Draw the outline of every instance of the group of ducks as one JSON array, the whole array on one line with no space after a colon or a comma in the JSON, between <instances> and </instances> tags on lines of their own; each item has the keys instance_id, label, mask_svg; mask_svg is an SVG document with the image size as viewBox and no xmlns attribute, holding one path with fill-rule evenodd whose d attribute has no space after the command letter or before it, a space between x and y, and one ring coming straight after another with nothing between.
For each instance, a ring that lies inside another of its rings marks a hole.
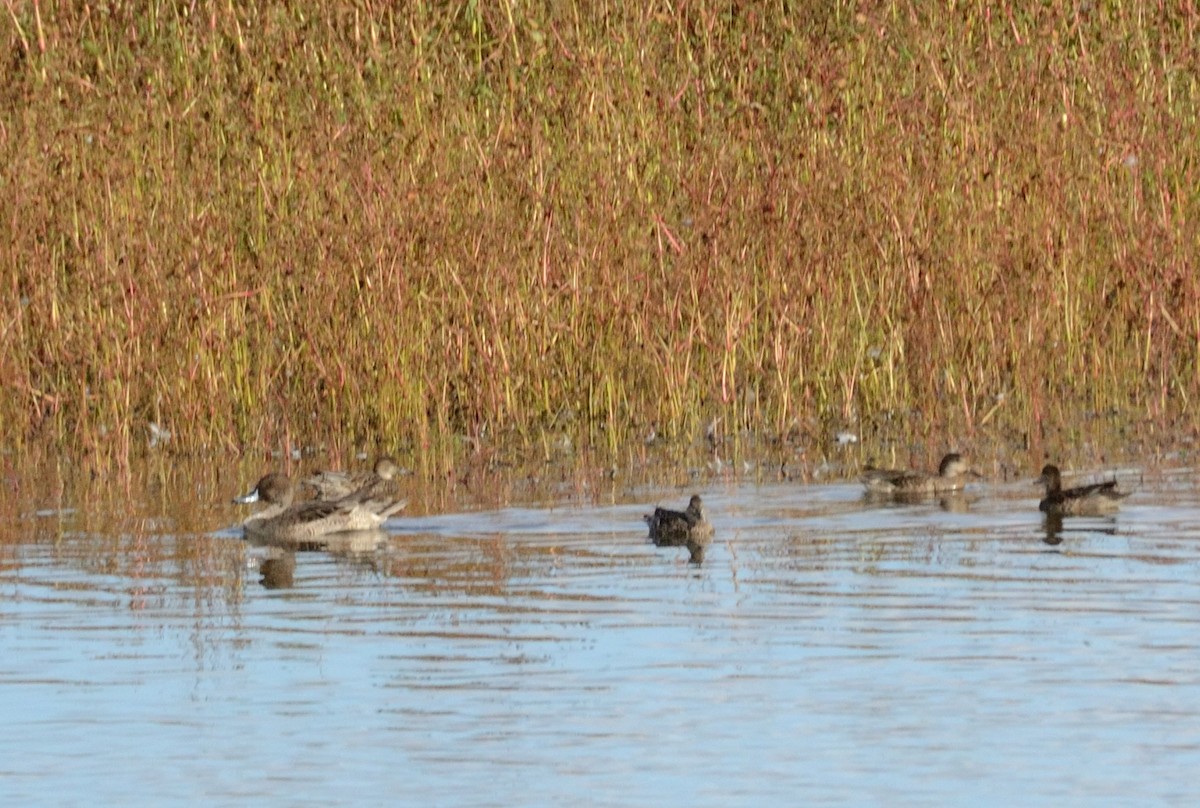
<instances>
[{"instance_id":1,"label":"group of ducks","mask_svg":"<svg viewBox=\"0 0 1200 808\"><path fill-rule=\"evenodd\" d=\"M301 547L318 543L325 537L340 533L376 530L391 516L402 510L408 502L391 497L390 483L401 471L392 458L379 458L372 471L359 473L323 471L301 481L301 486L313 492L313 499L295 502L296 489L289 477L279 473L268 474L259 479L252 491L235 499L234 503L247 504L262 501L268 505L242 523L247 537Z\"/></svg>"},{"instance_id":2,"label":"group of ducks","mask_svg":"<svg viewBox=\"0 0 1200 808\"><path fill-rule=\"evenodd\" d=\"M982 476L970 468L959 453L951 453L943 456L937 475L905 470L884 470L867 467L862 478L868 493L896 497L953 494L961 491L970 477L978 478ZM1034 483L1045 486L1045 495L1038 505L1042 512L1055 516L1086 515L1101 515L1115 512L1119 506L1119 501L1129 494L1116 490L1117 480L1113 480L1066 489L1062 488L1062 475L1057 465L1046 464Z\"/></svg>"},{"instance_id":3,"label":"group of ducks","mask_svg":"<svg viewBox=\"0 0 1200 808\"><path fill-rule=\"evenodd\" d=\"M947 496L961 493L969 479L982 477L957 453L948 453L942 460L936 474L904 469L881 469L867 466L861 478L868 497L904 501L912 501L934 496ZM1067 516L1092 516L1110 514L1119 509L1119 503L1128 493L1118 491L1116 480L1063 489L1061 471L1056 465L1046 464L1035 483L1045 486L1045 495L1038 508L1052 518ZM700 496L693 494L684 512L659 508L644 517L649 526L650 537L657 546L687 546L693 562L699 563L712 539L713 528L706 518Z\"/></svg>"},{"instance_id":4,"label":"group of ducks","mask_svg":"<svg viewBox=\"0 0 1200 808\"><path fill-rule=\"evenodd\" d=\"M268 507L248 518L243 526L248 537L300 546L319 543L322 538L339 533L378 529L386 519L402 510L408 502L391 497L390 483L401 471L393 459L381 457L370 472L355 473L323 471L301 481L301 486L313 492L313 498L295 503L295 487L286 475L274 473L263 476L251 492L234 500L238 503L266 502ZM910 470L866 468L861 479L869 497L883 497L902 501L961 493L969 479L980 477L957 452L944 456L936 474ZM1076 515L1104 515L1118 510L1120 500L1129 494L1117 491L1115 480L1064 489L1059 468L1049 463L1035 482L1045 486L1045 496L1039 503L1040 510L1053 517ZM701 563L714 533L699 495L693 495L683 512L659 507L643 517L648 525L650 538L657 547L688 547L691 563Z\"/></svg>"}]
</instances>

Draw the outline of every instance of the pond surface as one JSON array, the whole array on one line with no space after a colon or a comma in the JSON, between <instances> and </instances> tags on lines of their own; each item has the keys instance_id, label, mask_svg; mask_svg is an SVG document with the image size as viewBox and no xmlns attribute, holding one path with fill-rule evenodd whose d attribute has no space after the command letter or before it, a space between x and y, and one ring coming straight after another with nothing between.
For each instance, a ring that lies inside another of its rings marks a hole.
<instances>
[{"instance_id":1,"label":"pond surface","mask_svg":"<svg viewBox=\"0 0 1200 808\"><path fill-rule=\"evenodd\" d=\"M120 495L126 509L106 516L61 490L57 497L16 491L0 546L0 800L7 804L308 804L639 805L1017 803L1195 801L1200 789L1191 773L1200 761L1200 494L1192 471L1125 471L1136 491L1116 517L1070 519L1050 537L1029 481L980 484L964 502L882 505L865 502L857 485L703 481L695 486L526 505L398 516L381 533L290 558L240 540L240 511L225 504L241 484L195 485L199 510L187 513L149 486ZM718 534L702 566L687 564L687 550L649 545L640 516L657 503L681 508L694 489L703 495Z\"/></svg>"}]
</instances>

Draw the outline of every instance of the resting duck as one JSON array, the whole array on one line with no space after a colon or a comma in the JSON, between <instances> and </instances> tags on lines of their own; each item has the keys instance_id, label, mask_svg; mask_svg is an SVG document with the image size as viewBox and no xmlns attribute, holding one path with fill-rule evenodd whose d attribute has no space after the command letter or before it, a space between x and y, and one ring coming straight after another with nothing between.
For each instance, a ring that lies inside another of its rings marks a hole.
<instances>
[{"instance_id":1,"label":"resting duck","mask_svg":"<svg viewBox=\"0 0 1200 808\"><path fill-rule=\"evenodd\" d=\"M1099 515L1113 513L1119 509L1119 501L1128 496L1128 492L1120 492L1116 490L1116 480L1082 486L1063 490L1060 469L1051 463L1043 467L1040 477L1034 483L1045 485L1046 495L1039 503L1039 510L1052 515Z\"/></svg>"},{"instance_id":2,"label":"resting duck","mask_svg":"<svg viewBox=\"0 0 1200 808\"><path fill-rule=\"evenodd\" d=\"M400 467L391 457L380 457L375 463L372 471L364 472L320 471L301 481L300 485L313 491L315 498L324 501L339 500L354 494L360 501L386 495L389 490L389 482L400 474Z\"/></svg>"},{"instance_id":3,"label":"resting duck","mask_svg":"<svg viewBox=\"0 0 1200 808\"><path fill-rule=\"evenodd\" d=\"M687 546L690 554L689 560L694 563L701 563L706 549L711 543L714 532L713 526L706 519L700 495L692 495L685 511L676 511L657 507L654 512L643 517L649 526L649 536L657 547Z\"/></svg>"},{"instance_id":4,"label":"resting duck","mask_svg":"<svg viewBox=\"0 0 1200 808\"><path fill-rule=\"evenodd\" d=\"M275 473L263 476L251 492L233 501L244 504L260 501L268 503L268 507L248 518L243 525L246 536L268 542L295 545L318 544L331 535L353 531L377 530L387 518L403 509L408 502L385 499L360 498L357 493L336 501L306 501L293 504L295 490L291 481L286 475Z\"/></svg>"},{"instance_id":5,"label":"resting duck","mask_svg":"<svg viewBox=\"0 0 1200 808\"><path fill-rule=\"evenodd\" d=\"M917 471L894 469L878 469L867 465L861 478L868 494L891 496L916 496L954 493L962 490L969 478L980 478L979 474L971 469L959 453L948 453L941 461L937 475Z\"/></svg>"}]
</instances>

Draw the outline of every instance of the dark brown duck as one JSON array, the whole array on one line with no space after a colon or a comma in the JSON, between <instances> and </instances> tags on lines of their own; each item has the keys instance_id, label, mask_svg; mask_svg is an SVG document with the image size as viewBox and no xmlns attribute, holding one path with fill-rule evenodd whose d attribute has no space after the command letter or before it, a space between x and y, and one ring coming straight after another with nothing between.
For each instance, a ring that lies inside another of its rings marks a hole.
<instances>
[{"instance_id":1,"label":"dark brown duck","mask_svg":"<svg viewBox=\"0 0 1200 808\"><path fill-rule=\"evenodd\" d=\"M649 536L657 547L686 546L689 550L691 562L700 563L707 548L711 543L714 532L713 527L706 518L702 501L699 495L693 495L685 511L678 511L657 507L654 512L643 517L649 527Z\"/></svg>"},{"instance_id":2,"label":"dark brown duck","mask_svg":"<svg viewBox=\"0 0 1200 808\"><path fill-rule=\"evenodd\" d=\"M1046 494L1039 504L1039 510L1054 515L1100 515L1112 513L1118 510L1120 500L1128 496L1127 492L1116 491L1117 481L1113 480L1063 490L1060 469L1052 464L1048 464L1043 467L1040 477L1034 482L1045 486Z\"/></svg>"}]
</instances>

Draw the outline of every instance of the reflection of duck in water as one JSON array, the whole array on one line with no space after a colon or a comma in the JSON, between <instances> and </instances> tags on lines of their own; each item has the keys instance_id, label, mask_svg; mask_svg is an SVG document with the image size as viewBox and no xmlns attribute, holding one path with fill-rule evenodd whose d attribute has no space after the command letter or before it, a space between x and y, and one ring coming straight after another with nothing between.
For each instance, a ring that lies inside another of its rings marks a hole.
<instances>
[{"instance_id":1,"label":"reflection of duck in water","mask_svg":"<svg viewBox=\"0 0 1200 808\"><path fill-rule=\"evenodd\" d=\"M942 460L936 475L918 471L897 469L879 469L868 465L864 470L861 479L869 495L903 498L955 493L961 491L970 477L979 478L979 474L972 470L959 453L948 453Z\"/></svg>"},{"instance_id":2,"label":"reflection of duck in water","mask_svg":"<svg viewBox=\"0 0 1200 808\"><path fill-rule=\"evenodd\" d=\"M335 501L307 501L293 504L295 489L289 478L282 474L268 474L260 479L251 492L233 501L244 504L263 500L269 506L243 522L246 536L263 542L300 549L312 549L328 545L333 535L357 531L376 531L387 518L403 509L407 503L384 498L376 499L363 499L357 494Z\"/></svg>"},{"instance_id":3,"label":"reflection of duck in water","mask_svg":"<svg viewBox=\"0 0 1200 808\"><path fill-rule=\"evenodd\" d=\"M1047 495L1039 502L1039 509L1047 514L1056 516L1079 515L1096 515L1111 514L1119 509L1119 501L1129 494L1115 490L1118 482L1114 480L1063 490L1060 470L1054 464L1047 464L1034 484L1044 484Z\"/></svg>"},{"instance_id":4,"label":"reflection of duck in water","mask_svg":"<svg viewBox=\"0 0 1200 808\"><path fill-rule=\"evenodd\" d=\"M706 519L700 495L693 495L685 511L676 511L657 507L654 512L643 517L649 526L649 536L657 547L687 546L690 554L689 562L700 564L703 561L706 549L711 543L714 532L713 526Z\"/></svg>"},{"instance_id":5,"label":"reflection of duck in water","mask_svg":"<svg viewBox=\"0 0 1200 808\"><path fill-rule=\"evenodd\" d=\"M1044 526L1045 534L1043 542L1051 547L1061 545L1063 541L1063 518L1061 514L1047 513Z\"/></svg>"},{"instance_id":6,"label":"reflection of duck in water","mask_svg":"<svg viewBox=\"0 0 1200 808\"><path fill-rule=\"evenodd\" d=\"M970 511L971 501L965 493L961 491L957 491L941 495L937 501L942 510L952 513L967 513Z\"/></svg>"},{"instance_id":7,"label":"reflection of duck in water","mask_svg":"<svg viewBox=\"0 0 1200 808\"><path fill-rule=\"evenodd\" d=\"M275 556L265 558L259 563L260 582L265 589L280 589L293 587L296 563L295 553L288 551Z\"/></svg>"},{"instance_id":8,"label":"reflection of duck in water","mask_svg":"<svg viewBox=\"0 0 1200 808\"><path fill-rule=\"evenodd\" d=\"M388 484L401 473L399 465L390 457L380 457L376 462L372 471L362 472L320 471L301 481L302 487L312 490L316 499L326 501L340 500L353 494L361 501L374 497L387 495Z\"/></svg>"},{"instance_id":9,"label":"reflection of duck in water","mask_svg":"<svg viewBox=\"0 0 1200 808\"><path fill-rule=\"evenodd\" d=\"M387 543L387 534L381 530L370 530L330 534L317 540L294 542L248 537L249 544L266 549L265 555L251 556L250 567L258 569L262 586L267 589L290 589L294 584L297 562L297 553L303 551L320 551L342 563L346 563L375 571L378 567L378 549Z\"/></svg>"}]
</instances>

